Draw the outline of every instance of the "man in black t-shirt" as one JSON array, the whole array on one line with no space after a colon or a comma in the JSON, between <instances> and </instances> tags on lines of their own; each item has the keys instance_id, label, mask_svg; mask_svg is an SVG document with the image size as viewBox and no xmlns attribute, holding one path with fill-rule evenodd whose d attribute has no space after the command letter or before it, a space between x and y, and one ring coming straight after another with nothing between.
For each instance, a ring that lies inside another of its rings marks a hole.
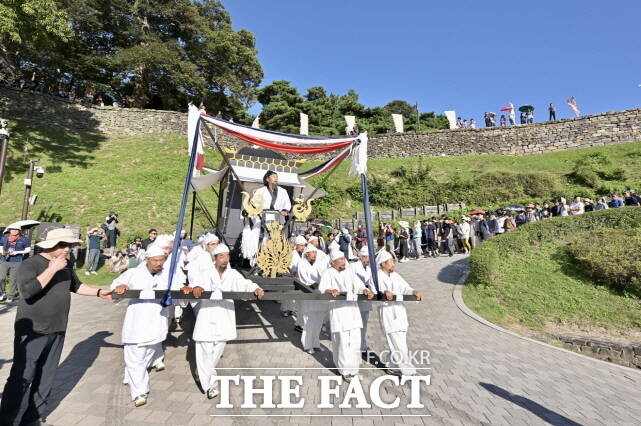
<instances>
[{"instance_id":1,"label":"man in black t-shirt","mask_svg":"<svg viewBox=\"0 0 641 426\"><path fill-rule=\"evenodd\" d=\"M67 258L73 247L79 244L80 240L74 237L70 229L60 228L49 231L45 240L36 244L45 250L22 262L17 272L17 284L22 296L19 302L15 322L14 354L12 367L0 401L0 426L39 423L48 414L47 401L52 388L64 341L70 306L70 292L87 296L95 296L111 301L111 291L102 289L81 283Z\"/></svg>"},{"instance_id":2,"label":"man in black t-shirt","mask_svg":"<svg viewBox=\"0 0 641 426\"><path fill-rule=\"evenodd\" d=\"M142 249L147 250L147 247L152 244L156 240L157 234L157 230L153 228L149 230L148 237L147 239L143 240L142 245Z\"/></svg>"}]
</instances>

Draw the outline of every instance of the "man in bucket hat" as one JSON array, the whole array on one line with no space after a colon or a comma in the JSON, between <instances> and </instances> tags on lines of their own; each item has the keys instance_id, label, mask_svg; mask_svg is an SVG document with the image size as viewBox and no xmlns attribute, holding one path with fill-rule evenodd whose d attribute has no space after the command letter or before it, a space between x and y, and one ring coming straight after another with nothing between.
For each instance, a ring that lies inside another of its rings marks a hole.
<instances>
[{"instance_id":1,"label":"man in bucket hat","mask_svg":"<svg viewBox=\"0 0 641 426\"><path fill-rule=\"evenodd\" d=\"M12 368L3 392L0 404L0 425L15 425L36 423L43 420L47 413L47 401L52 388L64 341L70 306L70 292L86 296L95 296L111 301L111 291L101 289L81 282L76 274L67 258L74 246L78 245L81 241L75 237L70 229L60 228L48 232L45 240L37 244L44 251L22 262L17 272L16 281L22 297L19 301L15 321L14 355Z\"/></svg>"}]
</instances>

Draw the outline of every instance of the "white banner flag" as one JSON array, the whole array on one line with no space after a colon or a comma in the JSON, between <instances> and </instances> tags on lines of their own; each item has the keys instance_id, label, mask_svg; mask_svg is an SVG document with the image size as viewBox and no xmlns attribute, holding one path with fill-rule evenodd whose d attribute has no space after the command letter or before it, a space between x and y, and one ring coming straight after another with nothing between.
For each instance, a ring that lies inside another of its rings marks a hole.
<instances>
[{"instance_id":1,"label":"white banner flag","mask_svg":"<svg viewBox=\"0 0 641 426\"><path fill-rule=\"evenodd\" d=\"M398 133L403 133L404 128L403 125L403 118L402 114L392 114L393 122L394 122L395 130Z\"/></svg>"},{"instance_id":2,"label":"white banner flag","mask_svg":"<svg viewBox=\"0 0 641 426\"><path fill-rule=\"evenodd\" d=\"M444 111L444 113L449 122L450 129L456 129L457 127L456 116L456 112L454 111Z\"/></svg>"},{"instance_id":3,"label":"white banner flag","mask_svg":"<svg viewBox=\"0 0 641 426\"><path fill-rule=\"evenodd\" d=\"M259 116L256 116L252 123L251 127L254 128L260 128L260 125Z\"/></svg>"},{"instance_id":4,"label":"white banner flag","mask_svg":"<svg viewBox=\"0 0 641 426\"><path fill-rule=\"evenodd\" d=\"M309 135L308 120L308 115L304 114L305 113L300 113L300 134L303 135Z\"/></svg>"},{"instance_id":5,"label":"white banner flag","mask_svg":"<svg viewBox=\"0 0 641 426\"><path fill-rule=\"evenodd\" d=\"M576 102L576 100L574 96L572 96L566 100L566 102L570 108L571 108L575 115L575 117L576 117L580 116L581 112L578 108Z\"/></svg>"},{"instance_id":6,"label":"white banner flag","mask_svg":"<svg viewBox=\"0 0 641 426\"><path fill-rule=\"evenodd\" d=\"M351 134L354 130L356 122L356 117L354 116L344 116L344 118L346 122L346 135L351 135Z\"/></svg>"}]
</instances>

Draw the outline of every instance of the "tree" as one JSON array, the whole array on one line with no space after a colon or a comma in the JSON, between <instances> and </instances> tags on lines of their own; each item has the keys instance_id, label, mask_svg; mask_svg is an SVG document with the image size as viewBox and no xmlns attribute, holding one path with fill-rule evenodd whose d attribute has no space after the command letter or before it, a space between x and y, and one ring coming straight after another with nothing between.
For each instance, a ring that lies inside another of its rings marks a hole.
<instances>
[{"instance_id":1,"label":"tree","mask_svg":"<svg viewBox=\"0 0 641 426\"><path fill-rule=\"evenodd\" d=\"M2 63L2 74L9 78L18 78L19 64L19 59L22 54L35 51L45 51L56 42L65 42L72 33L68 20L68 16L55 0L4 0L0 5L0 59Z\"/></svg>"},{"instance_id":2,"label":"tree","mask_svg":"<svg viewBox=\"0 0 641 426\"><path fill-rule=\"evenodd\" d=\"M263 109L261 113L261 125L266 129L291 133L298 133L300 128L300 118L301 106L303 99L296 88L290 86L290 81L279 80L271 83L258 91L257 96L257 100L263 105Z\"/></svg>"},{"instance_id":3,"label":"tree","mask_svg":"<svg viewBox=\"0 0 641 426\"><path fill-rule=\"evenodd\" d=\"M263 75L262 69L257 59L254 36L246 30L234 31L231 24L231 18L220 2L212 0L61 0L56 3L65 14L71 33L66 44L55 38L47 50L37 49L21 52L18 63L27 64L38 69L53 84L74 87L79 95L91 86L106 96L135 107L184 110L188 102L203 103L211 113L221 112L228 118L241 118L246 116L245 110L254 97ZM28 0L32 2L53 2L53 0Z\"/></svg>"}]
</instances>

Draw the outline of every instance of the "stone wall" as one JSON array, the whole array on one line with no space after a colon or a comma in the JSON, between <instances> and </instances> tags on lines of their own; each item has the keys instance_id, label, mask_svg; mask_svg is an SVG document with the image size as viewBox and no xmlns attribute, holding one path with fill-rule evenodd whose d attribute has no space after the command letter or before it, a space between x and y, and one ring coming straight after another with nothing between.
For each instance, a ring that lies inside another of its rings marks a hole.
<instances>
[{"instance_id":1,"label":"stone wall","mask_svg":"<svg viewBox=\"0 0 641 426\"><path fill-rule=\"evenodd\" d=\"M370 158L433 156L451 156L471 154L495 154L518 155L637 141L641 140L641 109L618 111L570 119L500 128L467 129L383 134L370 136L369 151ZM147 110L84 106L47 95L0 87L0 115L11 120L19 120L51 126L61 126L75 129L127 135L173 133L186 133L186 114L172 111ZM245 144L222 133L223 145L236 148Z\"/></svg>"}]
</instances>

